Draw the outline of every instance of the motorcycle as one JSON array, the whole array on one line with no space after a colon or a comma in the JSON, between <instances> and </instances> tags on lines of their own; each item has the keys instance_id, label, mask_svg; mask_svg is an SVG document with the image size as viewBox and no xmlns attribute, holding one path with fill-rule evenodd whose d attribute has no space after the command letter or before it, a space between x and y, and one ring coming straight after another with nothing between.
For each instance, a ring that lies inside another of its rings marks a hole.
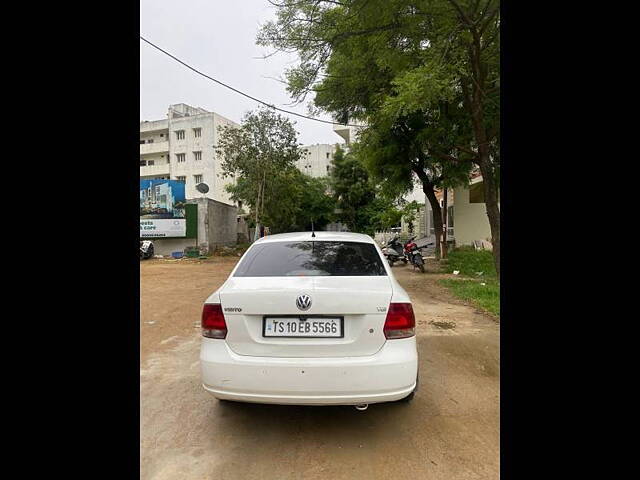
<instances>
[{"instance_id":1,"label":"motorcycle","mask_svg":"<svg viewBox=\"0 0 640 480\"><path fill-rule=\"evenodd\" d=\"M408 261L403 252L403 247L399 239L399 236L396 235L389 241L384 245L383 244L382 252L385 256L390 266L393 266L396 261L401 261L406 265Z\"/></svg>"},{"instance_id":2,"label":"motorcycle","mask_svg":"<svg viewBox=\"0 0 640 480\"><path fill-rule=\"evenodd\" d=\"M422 274L425 272L424 265L424 261L421 250L414 241L416 237L412 237L405 243L403 252L406 259L413 265L415 271L416 266Z\"/></svg>"},{"instance_id":3,"label":"motorcycle","mask_svg":"<svg viewBox=\"0 0 640 480\"><path fill-rule=\"evenodd\" d=\"M152 242L148 240L141 240L140 243L140 259L142 260L151 258L154 254L154 247Z\"/></svg>"}]
</instances>

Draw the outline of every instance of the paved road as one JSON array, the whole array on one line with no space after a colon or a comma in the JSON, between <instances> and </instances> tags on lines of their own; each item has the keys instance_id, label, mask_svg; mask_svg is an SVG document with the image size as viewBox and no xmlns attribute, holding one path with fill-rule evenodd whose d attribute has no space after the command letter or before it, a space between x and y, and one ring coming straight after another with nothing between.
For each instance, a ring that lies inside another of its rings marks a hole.
<instances>
[{"instance_id":1,"label":"paved road","mask_svg":"<svg viewBox=\"0 0 640 480\"><path fill-rule=\"evenodd\" d=\"M150 260L141 264L141 479L278 479L444 479L499 479L499 323L455 299L435 282L444 275L429 273L422 275L402 266L394 267L395 275L411 296L416 314L420 365L420 389L412 403L371 405L366 412L358 412L352 407L291 407L219 402L204 392L200 385L198 359L201 302L227 277L235 262L234 258L219 258L212 262Z\"/></svg>"}]
</instances>

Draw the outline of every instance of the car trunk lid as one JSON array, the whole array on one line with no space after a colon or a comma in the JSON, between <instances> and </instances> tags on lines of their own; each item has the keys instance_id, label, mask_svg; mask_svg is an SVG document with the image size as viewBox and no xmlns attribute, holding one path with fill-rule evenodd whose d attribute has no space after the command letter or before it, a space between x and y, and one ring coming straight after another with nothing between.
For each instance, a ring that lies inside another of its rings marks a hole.
<instances>
[{"instance_id":1,"label":"car trunk lid","mask_svg":"<svg viewBox=\"0 0 640 480\"><path fill-rule=\"evenodd\" d=\"M220 292L220 298L227 324L228 331L226 342L235 353L243 355L277 357L332 357L372 355L380 349L385 341L383 330L386 313L392 294L392 287L388 276L358 276L350 277L328 276L308 276L304 277L272 277L268 278L246 277L231 277ZM316 338L264 337L263 332L263 320L265 316L304 316L311 320L316 316L338 316L344 318L342 338ZM311 306L303 312L295 305L299 295L308 295L311 299Z\"/></svg>"}]
</instances>

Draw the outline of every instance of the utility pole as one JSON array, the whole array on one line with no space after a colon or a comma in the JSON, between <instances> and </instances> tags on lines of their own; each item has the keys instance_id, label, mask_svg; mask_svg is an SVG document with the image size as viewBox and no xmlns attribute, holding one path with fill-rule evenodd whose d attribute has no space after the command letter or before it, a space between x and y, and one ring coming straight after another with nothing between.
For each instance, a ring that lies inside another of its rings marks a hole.
<instances>
[{"instance_id":1,"label":"utility pole","mask_svg":"<svg viewBox=\"0 0 640 480\"><path fill-rule=\"evenodd\" d=\"M441 258L447 258L447 242L447 206L448 202L447 193L448 192L447 188L444 188L443 197L442 221L443 225L443 240L441 244Z\"/></svg>"}]
</instances>

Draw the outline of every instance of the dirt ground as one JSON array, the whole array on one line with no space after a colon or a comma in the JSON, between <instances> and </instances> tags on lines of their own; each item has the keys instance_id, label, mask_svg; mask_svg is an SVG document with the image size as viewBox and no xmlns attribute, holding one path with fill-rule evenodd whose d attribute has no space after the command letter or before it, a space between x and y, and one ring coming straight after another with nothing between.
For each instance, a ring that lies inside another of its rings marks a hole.
<instances>
[{"instance_id":1,"label":"dirt ground","mask_svg":"<svg viewBox=\"0 0 640 480\"><path fill-rule=\"evenodd\" d=\"M199 326L202 303L227 277L238 258L219 257L208 261L182 260L152 260L141 262L141 479L278 479L457 479L499 479L499 325L496 320L452 297L436 280L449 275L435 273L429 262L427 274L419 274L404 266L393 267L394 275L411 296L416 316L420 369L420 388L412 403L392 403L372 405L363 413L351 407L299 407L219 402L202 389L199 376Z\"/></svg>"}]
</instances>

